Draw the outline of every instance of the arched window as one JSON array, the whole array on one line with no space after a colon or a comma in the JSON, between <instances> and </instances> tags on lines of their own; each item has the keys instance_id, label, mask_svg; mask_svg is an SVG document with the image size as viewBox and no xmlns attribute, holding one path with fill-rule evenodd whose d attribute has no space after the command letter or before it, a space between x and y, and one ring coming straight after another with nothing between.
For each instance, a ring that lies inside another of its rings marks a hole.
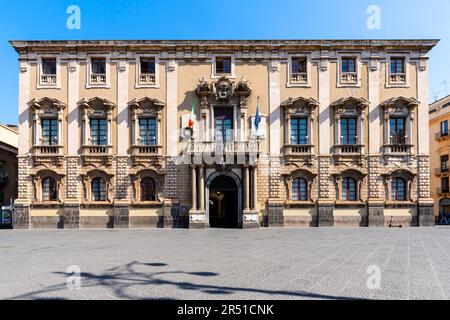
<instances>
[{"instance_id":1,"label":"arched window","mask_svg":"<svg viewBox=\"0 0 450 320\"><path fill-rule=\"evenodd\" d=\"M392 180L392 200L395 201L406 201L406 182L404 179L397 177Z\"/></svg>"},{"instance_id":2,"label":"arched window","mask_svg":"<svg viewBox=\"0 0 450 320\"><path fill-rule=\"evenodd\" d=\"M292 200L297 201L307 201L308 199L308 190L307 181L301 178L297 178L293 180L292 189Z\"/></svg>"},{"instance_id":3,"label":"arched window","mask_svg":"<svg viewBox=\"0 0 450 320\"><path fill-rule=\"evenodd\" d=\"M357 183L355 179L348 177L347 177L343 179L342 184L342 200L347 201L356 201L357 199Z\"/></svg>"},{"instance_id":4,"label":"arched window","mask_svg":"<svg viewBox=\"0 0 450 320\"><path fill-rule=\"evenodd\" d=\"M106 201L106 184L104 179L100 178L95 178L92 182L91 189L92 187L92 201Z\"/></svg>"},{"instance_id":5,"label":"arched window","mask_svg":"<svg viewBox=\"0 0 450 320\"><path fill-rule=\"evenodd\" d=\"M156 201L156 193L155 182L153 178L149 177L145 177L141 180L140 184L141 194L141 201Z\"/></svg>"},{"instance_id":6,"label":"arched window","mask_svg":"<svg viewBox=\"0 0 450 320\"><path fill-rule=\"evenodd\" d=\"M55 179L51 177L47 177L42 180L42 200L45 201L57 201L57 184Z\"/></svg>"}]
</instances>

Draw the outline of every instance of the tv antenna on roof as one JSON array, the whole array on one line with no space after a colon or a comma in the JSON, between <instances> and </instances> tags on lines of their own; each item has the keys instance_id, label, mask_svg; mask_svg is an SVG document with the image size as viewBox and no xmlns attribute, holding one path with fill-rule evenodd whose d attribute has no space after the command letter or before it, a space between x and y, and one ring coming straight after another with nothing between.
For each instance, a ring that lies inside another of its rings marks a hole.
<instances>
[{"instance_id":1,"label":"tv antenna on roof","mask_svg":"<svg viewBox=\"0 0 450 320\"><path fill-rule=\"evenodd\" d=\"M444 85L445 91L445 96L449 95L448 94L448 89L447 91L448 87L448 83L445 79L441 84L442 85Z\"/></svg>"}]
</instances>

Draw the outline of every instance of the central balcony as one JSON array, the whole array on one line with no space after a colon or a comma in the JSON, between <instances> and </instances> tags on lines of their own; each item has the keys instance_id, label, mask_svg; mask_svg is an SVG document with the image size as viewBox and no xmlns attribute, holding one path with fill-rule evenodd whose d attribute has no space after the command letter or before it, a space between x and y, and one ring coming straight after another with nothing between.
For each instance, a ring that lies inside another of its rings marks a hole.
<instances>
[{"instance_id":1,"label":"central balcony","mask_svg":"<svg viewBox=\"0 0 450 320\"><path fill-rule=\"evenodd\" d=\"M284 157L292 160L303 161L303 160L307 163L311 163L313 145L306 144L304 145L299 145L285 144L283 148Z\"/></svg>"},{"instance_id":2,"label":"central balcony","mask_svg":"<svg viewBox=\"0 0 450 320\"><path fill-rule=\"evenodd\" d=\"M156 78L155 74L140 74L139 78L139 82L140 84L149 85L154 85L156 82Z\"/></svg>"},{"instance_id":3,"label":"central balcony","mask_svg":"<svg viewBox=\"0 0 450 320\"><path fill-rule=\"evenodd\" d=\"M358 81L358 74L355 72L346 72L341 75L341 83L346 84L356 84Z\"/></svg>"},{"instance_id":4,"label":"central balcony","mask_svg":"<svg viewBox=\"0 0 450 320\"><path fill-rule=\"evenodd\" d=\"M199 142L193 141L189 143L187 150L188 154L208 154L212 155L219 154L248 154L259 155L260 150L259 145L259 141L241 141L219 142L210 142L212 141L204 142Z\"/></svg>"},{"instance_id":5,"label":"central balcony","mask_svg":"<svg viewBox=\"0 0 450 320\"><path fill-rule=\"evenodd\" d=\"M291 82L297 84L306 84L308 81L308 77L306 72L301 72L299 73L292 73L291 76Z\"/></svg>"},{"instance_id":6,"label":"central balcony","mask_svg":"<svg viewBox=\"0 0 450 320\"><path fill-rule=\"evenodd\" d=\"M90 80L91 84L93 84L97 85L102 84L100 85L106 84L106 74L91 74Z\"/></svg>"}]
</instances>

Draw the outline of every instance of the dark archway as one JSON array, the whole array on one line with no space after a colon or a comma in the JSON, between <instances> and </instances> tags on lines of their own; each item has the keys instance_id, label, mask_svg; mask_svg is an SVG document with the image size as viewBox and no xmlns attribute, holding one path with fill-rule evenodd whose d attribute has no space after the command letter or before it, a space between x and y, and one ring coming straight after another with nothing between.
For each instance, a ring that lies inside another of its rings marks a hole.
<instances>
[{"instance_id":1,"label":"dark archway","mask_svg":"<svg viewBox=\"0 0 450 320\"><path fill-rule=\"evenodd\" d=\"M211 228L240 228L238 216L238 199L239 195L238 188L234 179L226 175L220 175L213 179L209 187L209 223Z\"/></svg>"}]
</instances>

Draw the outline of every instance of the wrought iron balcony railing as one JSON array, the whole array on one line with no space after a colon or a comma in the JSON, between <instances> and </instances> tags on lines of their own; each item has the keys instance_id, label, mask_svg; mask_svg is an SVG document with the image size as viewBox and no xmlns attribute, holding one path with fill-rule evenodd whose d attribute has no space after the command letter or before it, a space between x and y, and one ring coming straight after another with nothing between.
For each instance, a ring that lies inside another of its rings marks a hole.
<instances>
[{"instance_id":1,"label":"wrought iron balcony railing","mask_svg":"<svg viewBox=\"0 0 450 320\"><path fill-rule=\"evenodd\" d=\"M220 153L224 154L229 153L259 153L259 141L233 141L231 142L191 142L188 148L188 153L198 154L203 153L215 154Z\"/></svg>"}]
</instances>

